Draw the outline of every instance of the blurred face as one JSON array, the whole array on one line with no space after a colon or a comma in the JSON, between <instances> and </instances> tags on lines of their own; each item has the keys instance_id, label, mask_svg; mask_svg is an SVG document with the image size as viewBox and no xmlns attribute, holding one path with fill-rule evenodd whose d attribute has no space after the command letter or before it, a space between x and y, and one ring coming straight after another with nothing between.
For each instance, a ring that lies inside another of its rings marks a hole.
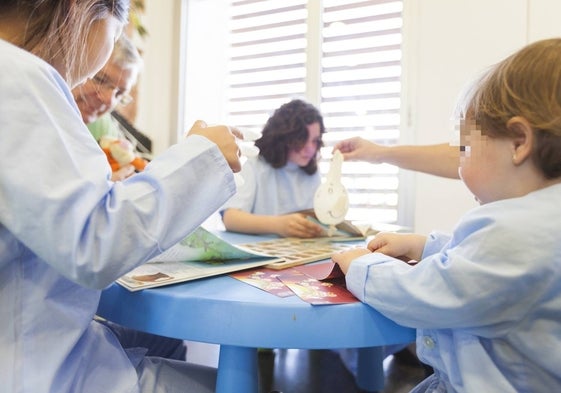
<instances>
[{"instance_id":1,"label":"blurred face","mask_svg":"<svg viewBox=\"0 0 561 393\"><path fill-rule=\"evenodd\" d=\"M87 125L111 110L120 102L129 97L128 94L136 80L138 72L136 68L123 69L110 61L95 76L73 90L73 94L83 119Z\"/></svg>"},{"instance_id":2,"label":"blurred face","mask_svg":"<svg viewBox=\"0 0 561 393\"><path fill-rule=\"evenodd\" d=\"M292 162L296 164L301 167L307 166L310 161L316 158L317 153L320 139L320 126L319 122L311 124L307 126L308 132L308 138L305 144L301 149L297 150L291 149L288 154L288 161Z\"/></svg>"},{"instance_id":3,"label":"blurred face","mask_svg":"<svg viewBox=\"0 0 561 393\"><path fill-rule=\"evenodd\" d=\"M94 21L92 24L86 40L86 46L83 58L79 63L77 69L72 71L72 80L79 84L96 73L108 60L113 49L115 42L122 32L122 24L119 20L112 16L108 16L107 18Z\"/></svg>"},{"instance_id":4,"label":"blurred face","mask_svg":"<svg viewBox=\"0 0 561 393\"><path fill-rule=\"evenodd\" d=\"M482 134L479 126L470 121L466 121L461 127L461 145L465 150L461 153L459 173L461 179L473 194L480 204L484 204L509 197L508 179L513 168L512 161L512 142L506 138L492 138Z\"/></svg>"}]
</instances>

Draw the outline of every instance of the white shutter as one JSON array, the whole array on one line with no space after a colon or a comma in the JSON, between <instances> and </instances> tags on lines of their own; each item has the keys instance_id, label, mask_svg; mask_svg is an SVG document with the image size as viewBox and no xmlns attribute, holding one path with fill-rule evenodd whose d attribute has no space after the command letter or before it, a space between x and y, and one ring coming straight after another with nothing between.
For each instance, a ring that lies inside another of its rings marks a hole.
<instances>
[{"instance_id":1,"label":"white shutter","mask_svg":"<svg viewBox=\"0 0 561 393\"><path fill-rule=\"evenodd\" d=\"M259 132L272 111L292 98L306 98L322 111L327 132L324 136L325 147L322 151L321 173L325 174L328 169L333 143L356 135L382 144L394 144L398 142L400 121L402 1L376 0L317 0L308 2L304 0L240 0L231 2L228 42L227 111L228 123ZM389 165L375 165L358 162L345 162L343 166L343 181L350 195L351 208L348 215L351 220L398 223L398 169Z\"/></svg>"},{"instance_id":2,"label":"white shutter","mask_svg":"<svg viewBox=\"0 0 561 393\"><path fill-rule=\"evenodd\" d=\"M354 136L358 136L384 144L396 144L399 137L400 113L400 102L402 1L373 0L369 1L347 0L324 0L321 72L321 109L328 132L324 138L326 146L331 146L337 141ZM343 166L343 182L349 192L351 208L348 217L353 220L366 220L372 222L397 223L398 185L397 168L389 165L374 165L361 162L346 162ZM321 156L326 157L332 150L328 147ZM323 173L328 169L328 163L324 162L322 166Z\"/></svg>"},{"instance_id":3,"label":"white shutter","mask_svg":"<svg viewBox=\"0 0 561 393\"><path fill-rule=\"evenodd\" d=\"M306 71L306 52L307 12L305 0L267 0L265 1L234 1L231 5L229 44L228 53L227 101L228 121L242 128L260 131L269 116L270 112L294 97L304 97L306 89L305 81Z\"/></svg>"}]
</instances>

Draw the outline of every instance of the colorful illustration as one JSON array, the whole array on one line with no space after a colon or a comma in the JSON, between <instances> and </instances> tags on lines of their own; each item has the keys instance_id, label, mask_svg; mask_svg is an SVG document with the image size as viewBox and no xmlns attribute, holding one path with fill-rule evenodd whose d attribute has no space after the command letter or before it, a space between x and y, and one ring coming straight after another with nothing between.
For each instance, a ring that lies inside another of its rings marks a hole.
<instances>
[{"instance_id":1,"label":"colorful illustration","mask_svg":"<svg viewBox=\"0 0 561 393\"><path fill-rule=\"evenodd\" d=\"M329 280L321 281L311 277L301 272L291 270L290 274L283 274L278 278L297 295L303 300L314 305L340 304L358 302L358 300L342 285L342 282L336 283Z\"/></svg>"},{"instance_id":2,"label":"colorful illustration","mask_svg":"<svg viewBox=\"0 0 561 393\"><path fill-rule=\"evenodd\" d=\"M158 282L165 281L173 279L173 277L159 271L156 272L152 274L136 275L132 276L133 279L137 281L148 282Z\"/></svg>"},{"instance_id":3,"label":"colorful illustration","mask_svg":"<svg viewBox=\"0 0 561 393\"><path fill-rule=\"evenodd\" d=\"M163 253L152 259L150 262L175 261L221 261L237 259L249 259L253 258L257 255L264 256L264 254L245 250L229 243L223 240L201 227L199 227L193 232L178 243Z\"/></svg>"},{"instance_id":4,"label":"colorful illustration","mask_svg":"<svg viewBox=\"0 0 561 393\"><path fill-rule=\"evenodd\" d=\"M282 261L280 258L240 248L221 239L203 228L199 228L191 234L163 253L118 279L117 283L132 291L177 283L244 270Z\"/></svg>"},{"instance_id":5,"label":"colorful illustration","mask_svg":"<svg viewBox=\"0 0 561 393\"><path fill-rule=\"evenodd\" d=\"M338 266L332 262L326 262L299 266L286 269L280 271L266 268L258 268L231 274L230 276L255 287L280 297L290 296L295 294L305 301L314 305L338 304L358 302L356 298L346 289L344 275Z\"/></svg>"},{"instance_id":6,"label":"colorful illustration","mask_svg":"<svg viewBox=\"0 0 561 393\"><path fill-rule=\"evenodd\" d=\"M294 293L277 278L283 273L277 270L262 268L254 269L233 273L230 276L255 287L279 297L283 297L294 296Z\"/></svg>"}]
</instances>

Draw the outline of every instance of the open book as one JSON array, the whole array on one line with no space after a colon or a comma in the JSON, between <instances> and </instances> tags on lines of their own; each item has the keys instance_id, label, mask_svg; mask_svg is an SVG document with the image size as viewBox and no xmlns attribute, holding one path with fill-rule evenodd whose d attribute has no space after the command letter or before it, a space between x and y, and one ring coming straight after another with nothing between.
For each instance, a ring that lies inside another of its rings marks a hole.
<instances>
[{"instance_id":1,"label":"open book","mask_svg":"<svg viewBox=\"0 0 561 393\"><path fill-rule=\"evenodd\" d=\"M256 252L240 246L233 245L211 233L200 226L199 228L174 246L146 263L134 269L117 280L117 283L132 291L161 286L229 273L282 261L284 259Z\"/></svg>"},{"instance_id":2,"label":"open book","mask_svg":"<svg viewBox=\"0 0 561 393\"><path fill-rule=\"evenodd\" d=\"M384 231L393 232L399 232L404 230L406 228L391 224L378 224L374 227L372 224L346 220L335 226L336 228L334 232L329 233L330 229L329 226L318 221L313 209L309 209L296 212L306 215L309 220L323 227L324 229L322 236L327 237L331 237L335 240L339 241L364 239L366 237L375 235L380 232Z\"/></svg>"}]
</instances>

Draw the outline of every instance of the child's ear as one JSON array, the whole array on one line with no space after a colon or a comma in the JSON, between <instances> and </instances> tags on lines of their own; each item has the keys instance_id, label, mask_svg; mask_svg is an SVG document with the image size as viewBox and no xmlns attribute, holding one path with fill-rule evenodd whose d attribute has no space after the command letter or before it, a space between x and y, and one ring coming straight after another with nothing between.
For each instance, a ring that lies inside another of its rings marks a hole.
<instances>
[{"instance_id":1,"label":"child's ear","mask_svg":"<svg viewBox=\"0 0 561 393\"><path fill-rule=\"evenodd\" d=\"M520 165L530 156L533 148L534 140L534 132L529 122L523 117L519 116L515 116L508 121L506 125L511 134L512 146L512 160L515 165Z\"/></svg>"}]
</instances>

